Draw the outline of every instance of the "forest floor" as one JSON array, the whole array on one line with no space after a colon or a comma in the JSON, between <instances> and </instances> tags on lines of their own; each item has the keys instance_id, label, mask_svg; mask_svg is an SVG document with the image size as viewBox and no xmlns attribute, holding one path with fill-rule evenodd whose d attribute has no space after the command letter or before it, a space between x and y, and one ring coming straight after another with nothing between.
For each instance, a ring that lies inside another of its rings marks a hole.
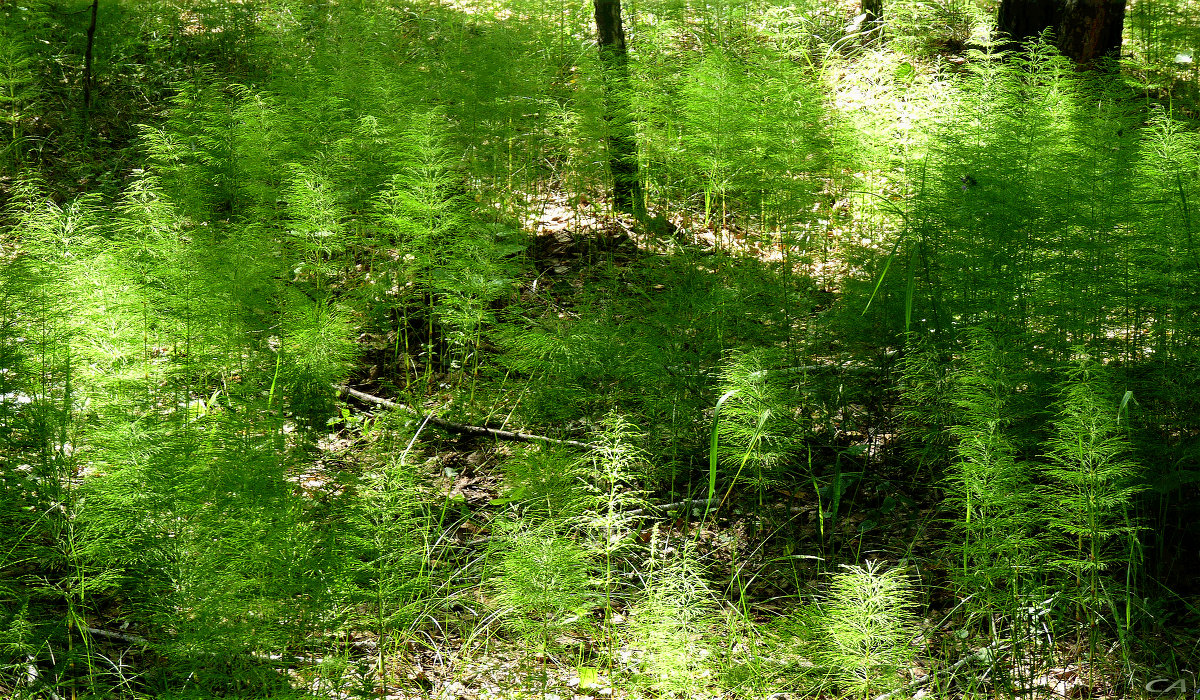
<instances>
[{"instance_id":1,"label":"forest floor","mask_svg":"<svg viewBox=\"0 0 1200 700\"><path fill-rule=\"evenodd\" d=\"M614 216L606 196L610 85L591 40L592 9L526 1L238 3L113 3L136 31L101 34L98 104L80 102L73 44L92 46L84 10L65 15L1 3L0 82L11 138L0 180L7 226L0 245L0 697L200 700L210 697L599 700L869 698L1141 699L1194 689L1171 680L1191 668L1200 602L1191 573L1199 439L1192 217L1200 139L1159 105L1196 94L1189 34L1137 1L1138 24L1158 31L1112 85L1069 69L1043 44L1017 62L990 53L987 2L897 2L885 28L864 25L858 2L630 6L638 138L650 215Z\"/></svg>"},{"instance_id":2,"label":"forest floor","mask_svg":"<svg viewBox=\"0 0 1200 700\"><path fill-rule=\"evenodd\" d=\"M707 662L701 676L668 688L646 674L648 652L633 633L639 611L613 600L608 611L531 646L529 638L514 638L495 616L496 601L484 586L455 593L454 616L429 619L371 665L379 680L358 679L389 700L509 698L592 700L603 698L659 698L685 687L688 698L759 697L774 700L838 696L798 642L815 631L797 633L796 602L820 598L829 561L908 561L922 593L920 631L910 642L919 652L902 674L903 686L879 697L933 697L932 682L948 687L988 685L992 657L1001 653L987 637L960 634L953 617L963 602L947 594L942 544L948 534L938 490L916 487L895 454L890 435L844 434L836 437L861 470L873 470L873 479L855 479L831 508L822 485L778 487L761 494L734 493L718 514L705 514L703 499L678 499L695 490L646 494L648 516L635 537L650 556L690 551L714 580L726 583L714 598L723 601L706 622L707 645L695 651ZM730 254L778 265L781 257L735 230L689 234L695 213L668 215L674 229L667 236L647 233L631 218L600 215L591 201L574 208L563 194L546 199L523 224L533 240L524 297L546 303L545 308L525 307L526 314L577 314L574 295L583 291L589 279L623 277L623 270L649 257L676 255L686 248L703 255ZM442 535L458 545L461 562L487 555L493 524L513 515L503 462L513 457L512 443L447 433L439 440L430 426L414 460L429 477L430 497L459 505L461 518ZM1017 698L1124 698L1138 693L1116 677L1116 660L1091 655L1075 643L1059 645L1052 655L1059 663L1030 657ZM334 496L340 468L359 473L371 439L348 427L321 440L316 470L296 476L297 485L315 499ZM794 273L826 279L817 303L829 305L850 264L833 252L821 262L798 265ZM355 681L346 678L341 688L331 686L327 672L288 671L294 682L324 696L356 697ZM362 367L360 388L372 392L405 379ZM345 638L363 660L376 648L377 636L365 631ZM352 412L388 410L347 396L343 405ZM880 367L851 366L828 359L829 370L878 372ZM440 405L432 401L417 409L433 415ZM643 571L626 572L645 584ZM695 673L683 662L677 673ZM514 408L494 406L497 416Z\"/></svg>"}]
</instances>

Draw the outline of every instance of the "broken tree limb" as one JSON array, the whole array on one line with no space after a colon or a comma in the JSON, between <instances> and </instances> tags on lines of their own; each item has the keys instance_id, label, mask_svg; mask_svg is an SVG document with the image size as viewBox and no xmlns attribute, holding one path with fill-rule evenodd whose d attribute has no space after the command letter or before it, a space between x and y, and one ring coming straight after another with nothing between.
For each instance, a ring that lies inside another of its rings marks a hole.
<instances>
[{"instance_id":1,"label":"broken tree limb","mask_svg":"<svg viewBox=\"0 0 1200 700\"><path fill-rule=\"evenodd\" d=\"M667 512L684 508L689 508L708 505L708 499L692 499L683 501L676 502L658 505L651 505L625 512L624 515L632 517L639 517L658 512L658 513Z\"/></svg>"},{"instance_id":2,"label":"broken tree limb","mask_svg":"<svg viewBox=\"0 0 1200 700\"><path fill-rule=\"evenodd\" d=\"M578 441L497 429L451 422L432 415L423 414L413 407L363 392L348 386L334 384L335 388L342 393L360 400L389 408L401 410L413 414L417 419L458 434L484 436L500 440L526 442L539 442L576 447L589 450L600 449L595 445Z\"/></svg>"},{"instance_id":3,"label":"broken tree limb","mask_svg":"<svg viewBox=\"0 0 1200 700\"><path fill-rule=\"evenodd\" d=\"M82 629L92 636L118 641L133 645L149 646L150 642L145 638L137 635L127 634L98 628L84 627Z\"/></svg>"}]
</instances>

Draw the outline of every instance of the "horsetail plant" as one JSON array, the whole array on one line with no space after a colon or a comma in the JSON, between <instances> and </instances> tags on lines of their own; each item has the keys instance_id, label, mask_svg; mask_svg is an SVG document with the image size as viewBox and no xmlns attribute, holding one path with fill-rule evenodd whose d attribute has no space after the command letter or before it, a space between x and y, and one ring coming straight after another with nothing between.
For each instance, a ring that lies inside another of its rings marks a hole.
<instances>
[{"instance_id":1,"label":"horsetail plant","mask_svg":"<svg viewBox=\"0 0 1200 700\"><path fill-rule=\"evenodd\" d=\"M1078 611L1088 623L1089 641L1094 653L1102 607L1106 599L1102 573L1117 566L1135 567L1135 561L1127 553L1136 550L1138 526L1131 513L1140 466L1131 459L1128 439L1119 422L1119 401L1108 395L1097 367L1081 352L1060 389L1053 436L1048 443L1048 463L1043 470L1048 484L1044 502L1049 511L1049 525L1059 543L1062 554L1051 561L1066 577L1062 584L1074 592Z\"/></svg>"}]
</instances>

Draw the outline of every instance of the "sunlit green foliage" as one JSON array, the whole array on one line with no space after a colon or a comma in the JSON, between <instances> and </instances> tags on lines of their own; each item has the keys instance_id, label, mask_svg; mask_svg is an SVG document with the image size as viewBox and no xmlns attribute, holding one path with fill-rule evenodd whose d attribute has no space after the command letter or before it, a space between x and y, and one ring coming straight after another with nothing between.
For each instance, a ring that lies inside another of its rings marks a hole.
<instances>
[{"instance_id":1,"label":"sunlit green foliage","mask_svg":"<svg viewBox=\"0 0 1200 700\"><path fill-rule=\"evenodd\" d=\"M1048 445L1048 463L1045 468L1048 484L1047 502L1048 521L1058 541L1051 564L1062 568L1065 575L1074 580L1073 597L1093 621L1103 613L1101 605L1117 592L1105 590L1100 572L1121 566L1134 571L1140 558L1137 537L1138 524L1131 512L1133 499L1138 489L1138 466L1130 457L1126 431L1121 427L1120 414L1128 407L1112 396L1107 396L1096 370L1084 356L1071 371L1061 389L1053 435Z\"/></svg>"},{"instance_id":2,"label":"sunlit green foliage","mask_svg":"<svg viewBox=\"0 0 1200 700\"><path fill-rule=\"evenodd\" d=\"M1000 611L1008 600L1021 598L1038 574L1046 547L1038 543L1033 533L1045 523L1037 516L1031 466L1022 460L1011 434L1012 409L1020 378L1015 357L1004 350L1003 334L973 328L968 334L964 365L951 379L957 422L948 431L954 440L954 459L949 468L947 491L958 535L949 543L957 565L953 576L960 588L978 598L977 608L984 609L993 604L988 598L998 599Z\"/></svg>"},{"instance_id":3,"label":"sunlit green foliage","mask_svg":"<svg viewBox=\"0 0 1200 700\"><path fill-rule=\"evenodd\" d=\"M803 427L795 418L792 404L797 394L787 380L792 379L769 353L753 353L732 358L725 364L721 389L723 394L730 394L720 410L719 429L721 451L730 483L744 483L757 493L761 504L770 489L779 483L783 466L800 438Z\"/></svg>"},{"instance_id":4,"label":"sunlit green foliage","mask_svg":"<svg viewBox=\"0 0 1200 700\"><path fill-rule=\"evenodd\" d=\"M787 692L857 695L896 687L916 653L936 693L1006 692L1073 663L1071 642L1086 634L1098 669L1106 639L1124 664L1153 653L1164 628L1188 626L1200 434L1196 221L1200 152L1194 115L1194 28L1183 0L1131 4L1132 63L1124 75L1077 72L1044 41L1008 55L997 54L982 4L961 0L887 2L879 24L836 2L626 2L630 76L616 102L594 49L591 5L540 2L103 2L93 55L94 106L85 112L80 91L89 3L75 0L52 10L0 2L0 696L249 697L428 694L440 671L511 643L538 660L543 693L559 671L604 669L613 686L660 697ZM613 218L607 138L617 128L634 135L647 217ZM480 433L444 440L445 420L574 440L498 448ZM338 398L346 384L406 405L379 416L361 399ZM790 645L763 640L770 617L791 621ZM807 603L811 585L844 564L822 604ZM865 556L904 560L921 579L868 563ZM930 622L915 646L918 598Z\"/></svg>"},{"instance_id":5,"label":"sunlit green foliage","mask_svg":"<svg viewBox=\"0 0 1200 700\"><path fill-rule=\"evenodd\" d=\"M643 594L630 612L632 641L644 653L637 678L648 687L663 695L688 697L703 692L713 674L709 658L712 653L709 644L714 607L713 595L693 552L686 550L670 553L658 548L652 543Z\"/></svg>"},{"instance_id":6,"label":"sunlit green foliage","mask_svg":"<svg viewBox=\"0 0 1200 700\"><path fill-rule=\"evenodd\" d=\"M907 573L901 568L884 569L878 562L869 562L863 567L852 567L833 575L826 604L823 658L845 693L852 697L861 696L872 690L895 687L914 652L912 642L917 635L913 610L915 606L913 584Z\"/></svg>"},{"instance_id":7,"label":"sunlit green foliage","mask_svg":"<svg viewBox=\"0 0 1200 700\"><path fill-rule=\"evenodd\" d=\"M534 530L515 532L504 551L498 554L498 563L493 582L500 613L506 625L543 648L551 644L555 637L564 631L578 626L590 607L589 566L586 555L574 541Z\"/></svg>"}]
</instances>

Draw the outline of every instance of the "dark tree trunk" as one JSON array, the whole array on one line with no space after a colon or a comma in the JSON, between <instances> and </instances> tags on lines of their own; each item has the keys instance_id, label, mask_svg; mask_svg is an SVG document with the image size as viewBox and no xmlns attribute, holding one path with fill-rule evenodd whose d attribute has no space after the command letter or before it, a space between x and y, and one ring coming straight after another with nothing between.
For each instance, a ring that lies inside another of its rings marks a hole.
<instances>
[{"instance_id":1,"label":"dark tree trunk","mask_svg":"<svg viewBox=\"0 0 1200 700\"><path fill-rule=\"evenodd\" d=\"M1021 43L1036 38L1044 29L1057 27L1061 0L1002 0L999 8L997 25L1000 32L1006 35L1011 42L1009 48L1018 48Z\"/></svg>"},{"instance_id":2,"label":"dark tree trunk","mask_svg":"<svg viewBox=\"0 0 1200 700\"><path fill-rule=\"evenodd\" d=\"M90 23L86 32L86 41L83 77L83 116L85 128L88 124L92 100L92 72L94 37L96 29L99 0L93 0L90 10Z\"/></svg>"},{"instance_id":3,"label":"dark tree trunk","mask_svg":"<svg viewBox=\"0 0 1200 700\"><path fill-rule=\"evenodd\" d=\"M998 17L998 27L1010 40L1009 48L1018 48L1022 42L1035 38L1048 27L1053 30L1056 44L1063 54L1085 67L1101 59L1119 57L1126 6L1126 0L1001 0Z\"/></svg>"},{"instance_id":4,"label":"dark tree trunk","mask_svg":"<svg viewBox=\"0 0 1200 700\"><path fill-rule=\"evenodd\" d=\"M628 88L629 84L628 62L620 0L594 0L595 18L606 93L605 120L608 126L607 144L613 180L613 200L615 209L640 216L644 208L639 180L635 137L630 119Z\"/></svg>"},{"instance_id":5,"label":"dark tree trunk","mask_svg":"<svg viewBox=\"0 0 1200 700\"><path fill-rule=\"evenodd\" d=\"M601 55L607 62L625 64L627 60L627 52L621 12L621 5L620 0L595 0L594 5L598 39Z\"/></svg>"},{"instance_id":6,"label":"dark tree trunk","mask_svg":"<svg viewBox=\"0 0 1200 700\"><path fill-rule=\"evenodd\" d=\"M1119 58L1126 5L1126 0L1066 0L1059 23L1058 44L1061 51L1081 65L1087 65L1104 58Z\"/></svg>"},{"instance_id":7,"label":"dark tree trunk","mask_svg":"<svg viewBox=\"0 0 1200 700\"><path fill-rule=\"evenodd\" d=\"M861 0L861 7L862 13L866 15L866 22L881 20L883 16L883 0Z\"/></svg>"}]
</instances>

